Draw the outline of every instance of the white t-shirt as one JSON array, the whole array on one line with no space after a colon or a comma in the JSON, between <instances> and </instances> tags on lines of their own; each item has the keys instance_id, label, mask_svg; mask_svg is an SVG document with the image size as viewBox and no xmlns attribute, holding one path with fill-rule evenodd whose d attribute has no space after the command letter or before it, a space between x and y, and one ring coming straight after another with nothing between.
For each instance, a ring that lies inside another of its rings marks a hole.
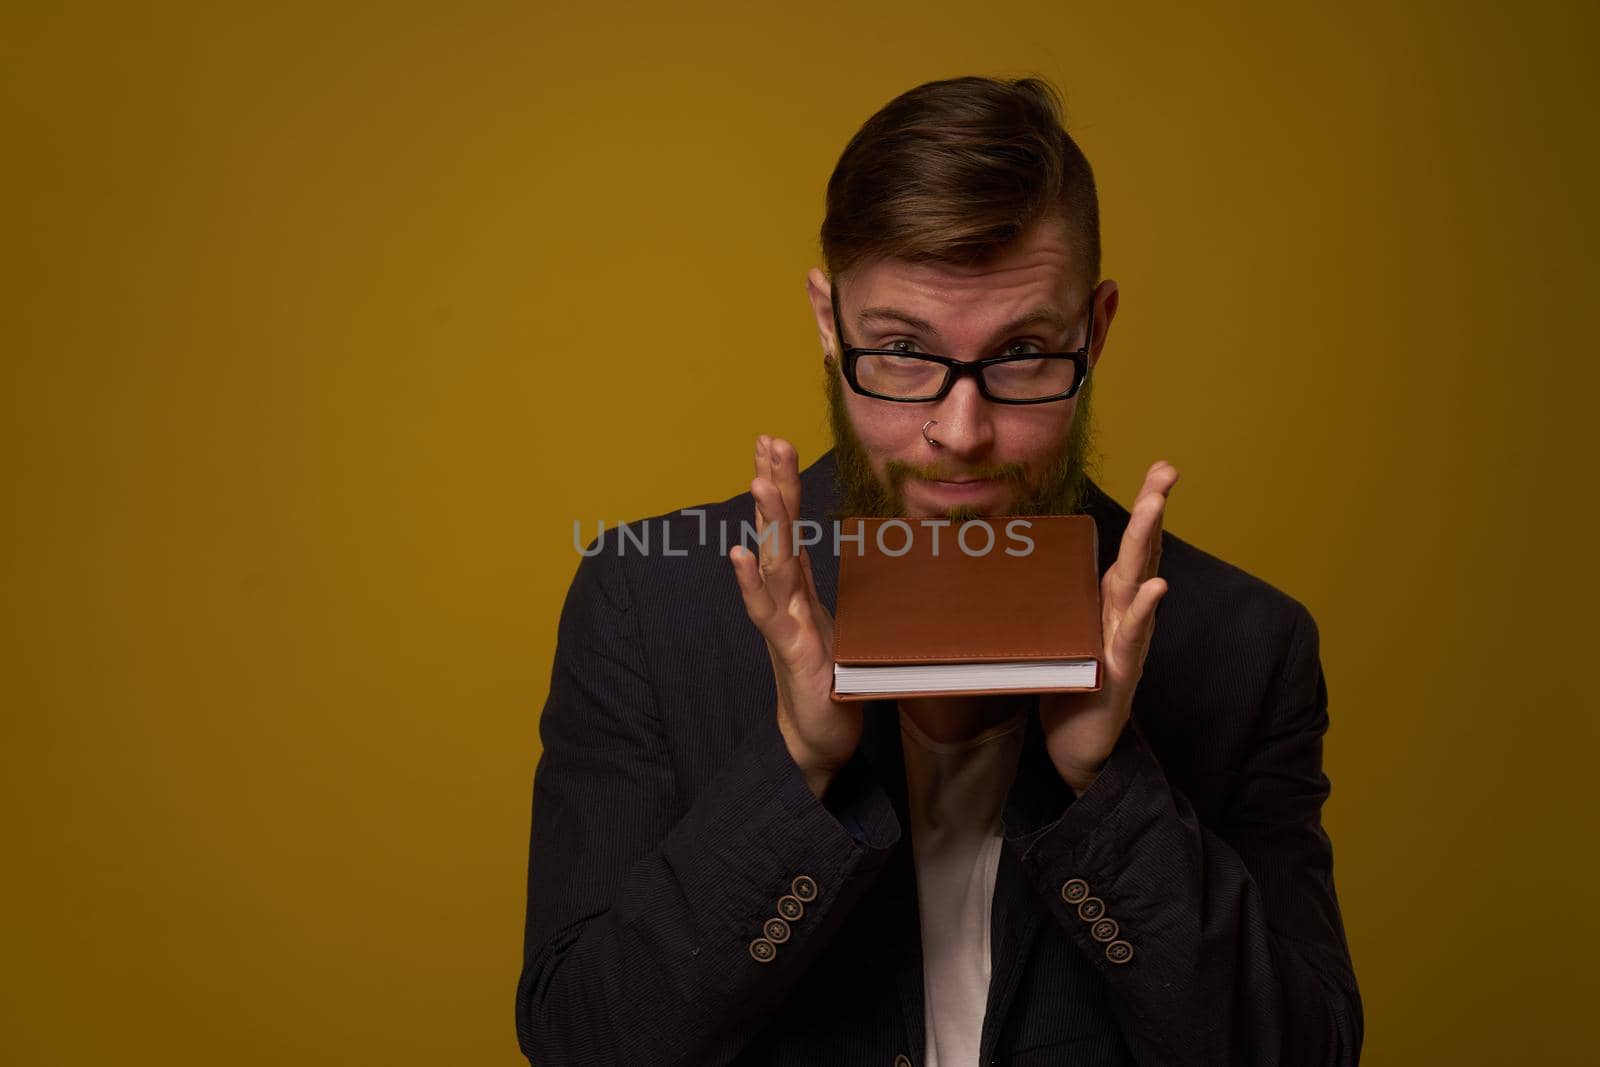
<instances>
[{"instance_id":1,"label":"white t-shirt","mask_svg":"<svg viewBox=\"0 0 1600 1067\"><path fill-rule=\"evenodd\" d=\"M901 709L900 718L920 916L927 1051L924 1067L970 1067L977 1064L991 971L991 905L1002 841L1000 821L1004 798L1014 778L1024 735L1022 713L961 743L932 741Z\"/></svg>"}]
</instances>

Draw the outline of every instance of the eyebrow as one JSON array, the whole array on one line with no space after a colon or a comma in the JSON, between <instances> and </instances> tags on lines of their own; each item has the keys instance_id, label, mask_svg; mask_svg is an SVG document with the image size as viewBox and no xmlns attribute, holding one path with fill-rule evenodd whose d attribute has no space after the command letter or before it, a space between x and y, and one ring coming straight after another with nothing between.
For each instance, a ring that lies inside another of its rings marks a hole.
<instances>
[{"instance_id":1,"label":"eyebrow","mask_svg":"<svg viewBox=\"0 0 1600 1067\"><path fill-rule=\"evenodd\" d=\"M874 306L862 310L857 317L864 329L869 323L898 323L920 332L932 338L938 338L940 334L936 327L926 320L892 307ZM1059 333L1065 334L1071 329L1071 323L1054 308L1041 307L1010 320L995 332L998 337L1008 337L1028 327L1041 324L1053 327Z\"/></svg>"}]
</instances>

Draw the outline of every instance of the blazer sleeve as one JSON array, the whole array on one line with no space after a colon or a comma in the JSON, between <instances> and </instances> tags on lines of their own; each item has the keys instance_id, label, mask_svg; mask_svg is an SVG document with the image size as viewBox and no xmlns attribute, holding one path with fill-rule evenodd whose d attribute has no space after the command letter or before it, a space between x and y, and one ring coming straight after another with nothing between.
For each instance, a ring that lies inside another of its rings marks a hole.
<instances>
[{"instance_id":1,"label":"blazer sleeve","mask_svg":"<svg viewBox=\"0 0 1600 1067\"><path fill-rule=\"evenodd\" d=\"M1326 687L1318 652L1318 635L1310 614L1298 606L1282 676L1216 829L1201 825L1190 803L1170 782L1132 721L1099 776L1053 823L1008 837L1058 920L1107 982L1121 1025L1139 1062L1148 1065L1353 1065L1358 1061L1363 1027L1361 1006L1332 880L1332 851L1319 816L1330 787L1321 767L1322 738L1328 725Z\"/></svg>"},{"instance_id":2,"label":"blazer sleeve","mask_svg":"<svg viewBox=\"0 0 1600 1067\"><path fill-rule=\"evenodd\" d=\"M773 695L756 711L705 706L699 713L758 722L704 790L692 798L678 797L658 702L643 657L623 561L603 553L583 559L563 607L549 695L539 723L543 747L534 780L523 966L516 994L516 1028L522 1052L538 1067L590 1064L725 1063L755 1036L885 863L901 831L891 803L857 758L839 775L822 804L811 792L777 729Z\"/></svg>"}]
</instances>

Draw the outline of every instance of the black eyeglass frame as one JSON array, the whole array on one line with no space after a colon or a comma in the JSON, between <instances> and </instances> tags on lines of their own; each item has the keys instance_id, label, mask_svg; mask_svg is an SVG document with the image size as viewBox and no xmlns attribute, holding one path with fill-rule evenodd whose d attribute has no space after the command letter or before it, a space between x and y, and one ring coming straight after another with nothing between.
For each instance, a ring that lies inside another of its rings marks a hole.
<instances>
[{"instance_id":1,"label":"black eyeglass frame","mask_svg":"<svg viewBox=\"0 0 1600 1067\"><path fill-rule=\"evenodd\" d=\"M1092 293L1089 301L1087 337L1084 346L1074 351L1004 355L969 361L928 353L876 348L851 347L844 339L839 307L840 295L835 285L831 303L837 338L841 347L844 377L853 390L863 396L895 403L934 403L944 399L961 377L972 376L983 398L997 404L1026 405L1055 402L1074 398L1088 375L1088 358L1094 338L1094 302ZM884 355L916 359L942 365L946 368L944 381L933 395L914 398L895 397L870 391L859 384L856 372L856 361L863 355ZM1076 368L1072 385L1062 393L1042 398L1020 399L998 397L989 393L983 371L986 366L1036 359L1071 360Z\"/></svg>"}]
</instances>

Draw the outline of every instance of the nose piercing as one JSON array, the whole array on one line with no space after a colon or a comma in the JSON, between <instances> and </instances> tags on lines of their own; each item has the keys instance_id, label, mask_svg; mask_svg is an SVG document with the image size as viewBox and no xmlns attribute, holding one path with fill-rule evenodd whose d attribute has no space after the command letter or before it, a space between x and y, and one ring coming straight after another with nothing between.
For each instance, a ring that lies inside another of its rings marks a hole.
<instances>
[{"instance_id":1,"label":"nose piercing","mask_svg":"<svg viewBox=\"0 0 1600 1067\"><path fill-rule=\"evenodd\" d=\"M937 447L941 447L940 442L929 437L928 432L929 427L937 424L937 420L931 419L926 421L922 428L922 435L924 439L930 446Z\"/></svg>"}]
</instances>

